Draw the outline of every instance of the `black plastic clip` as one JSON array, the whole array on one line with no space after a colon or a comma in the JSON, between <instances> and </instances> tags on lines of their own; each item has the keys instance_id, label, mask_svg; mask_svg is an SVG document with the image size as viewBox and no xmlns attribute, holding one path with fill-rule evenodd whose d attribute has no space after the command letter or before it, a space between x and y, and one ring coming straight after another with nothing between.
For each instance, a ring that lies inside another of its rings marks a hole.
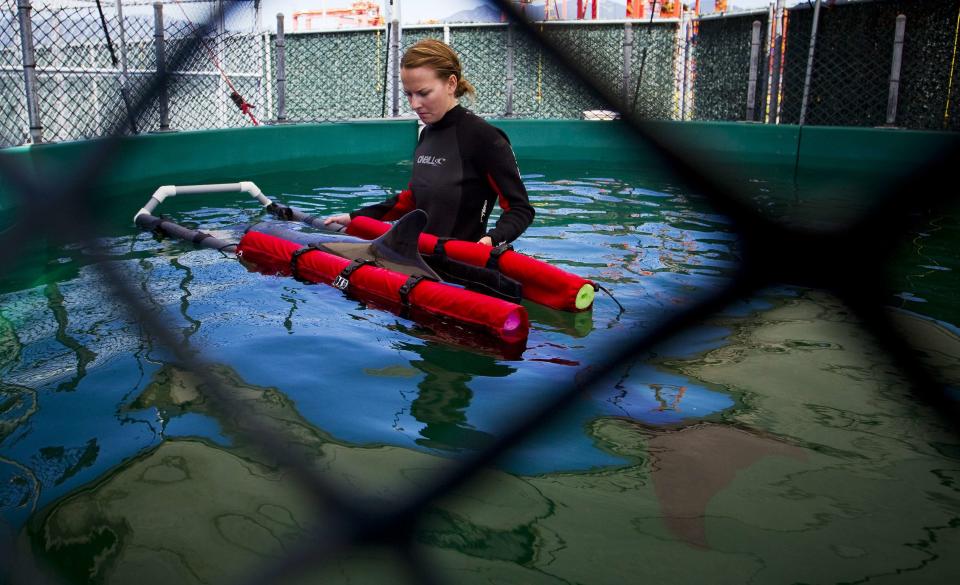
<instances>
[{"instance_id":1,"label":"black plastic clip","mask_svg":"<svg viewBox=\"0 0 960 585\"><path fill-rule=\"evenodd\" d=\"M213 237L210 234L198 231L197 231L191 240L195 245L199 245L202 241L208 238Z\"/></svg>"},{"instance_id":2,"label":"black plastic clip","mask_svg":"<svg viewBox=\"0 0 960 585\"><path fill-rule=\"evenodd\" d=\"M486 267L493 270L499 270L499 262L500 258L505 252L514 250L512 244L502 244L492 248L490 252Z\"/></svg>"},{"instance_id":3,"label":"black plastic clip","mask_svg":"<svg viewBox=\"0 0 960 585\"><path fill-rule=\"evenodd\" d=\"M409 295L418 284L428 278L424 275L410 275L398 291L401 302L404 307L409 307Z\"/></svg>"},{"instance_id":4,"label":"black plastic clip","mask_svg":"<svg viewBox=\"0 0 960 585\"><path fill-rule=\"evenodd\" d=\"M445 249L444 247L446 243L455 238L443 237L438 237L433 252L433 254L441 257L446 255Z\"/></svg>"},{"instance_id":5,"label":"black plastic clip","mask_svg":"<svg viewBox=\"0 0 960 585\"><path fill-rule=\"evenodd\" d=\"M346 266L336 278L332 281L332 286L345 292L349 286L349 280L354 271L355 271L362 266L370 264L374 264L374 261L369 259L356 259Z\"/></svg>"},{"instance_id":6,"label":"black plastic clip","mask_svg":"<svg viewBox=\"0 0 960 585\"><path fill-rule=\"evenodd\" d=\"M274 202L267 206L267 211L279 219L289 221L293 219L293 210L291 207L280 205Z\"/></svg>"}]
</instances>

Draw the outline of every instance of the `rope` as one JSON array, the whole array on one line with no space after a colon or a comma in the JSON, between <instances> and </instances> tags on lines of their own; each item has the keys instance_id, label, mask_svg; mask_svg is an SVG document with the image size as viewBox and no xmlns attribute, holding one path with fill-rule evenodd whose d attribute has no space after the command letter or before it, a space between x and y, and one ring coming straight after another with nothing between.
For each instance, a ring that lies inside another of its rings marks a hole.
<instances>
[{"instance_id":1,"label":"rope","mask_svg":"<svg viewBox=\"0 0 960 585\"><path fill-rule=\"evenodd\" d=\"M110 35L104 12L101 4L101 0L96 0L96 3L99 13L103 30L105 35L108 48L110 54L111 62L114 67L118 66L118 61Z\"/></svg>"},{"instance_id":2,"label":"rope","mask_svg":"<svg viewBox=\"0 0 960 585\"><path fill-rule=\"evenodd\" d=\"M96 4L98 9L102 27L106 40L113 68L118 67L119 62L113 45L105 15L101 4L101 0L96 0ZM139 134L135 118L133 114L126 88L126 79L125 75L120 75L120 91L122 100L124 103L130 128L133 134Z\"/></svg>"},{"instance_id":3,"label":"rope","mask_svg":"<svg viewBox=\"0 0 960 585\"><path fill-rule=\"evenodd\" d=\"M228 86L231 91L230 98L245 116L246 114L255 126L259 125L258 121L251 111L255 106L246 101L233 84L231 80L224 70L216 56L204 37L199 34L199 28L189 17L180 0L175 0L176 3L206 51L208 57Z\"/></svg>"},{"instance_id":4,"label":"rope","mask_svg":"<svg viewBox=\"0 0 960 585\"><path fill-rule=\"evenodd\" d=\"M949 77L947 97L945 106L944 119L943 125L945 129L947 128L950 114L950 103L952 95L952 88L957 55L958 41L958 35L960 35L960 10L958 10L957 21L955 32L954 44Z\"/></svg>"},{"instance_id":5,"label":"rope","mask_svg":"<svg viewBox=\"0 0 960 585\"><path fill-rule=\"evenodd\" d=\"M646 32L647 42L643 48L642 52L640 65L637 78L631 112L635 113L640 91L648 50L650 43L650 38L656 5L656 0L654 0L651 6L650 18Z\"/></svg>"},{"instance_id":6,"label":"rope","mask_svg":"<svg viewBox=\"0 0 960 585\"><path fill-rule=\"evenodd\" d=\"M617 305L619 309L618 315L616 316L616 320L619 320L620 316L625 312L625 308L622 305L613 295L609 290L601 285L594 283L594 285L597 289L602 291L608 295Z\"/></svg>"}]
</instances>

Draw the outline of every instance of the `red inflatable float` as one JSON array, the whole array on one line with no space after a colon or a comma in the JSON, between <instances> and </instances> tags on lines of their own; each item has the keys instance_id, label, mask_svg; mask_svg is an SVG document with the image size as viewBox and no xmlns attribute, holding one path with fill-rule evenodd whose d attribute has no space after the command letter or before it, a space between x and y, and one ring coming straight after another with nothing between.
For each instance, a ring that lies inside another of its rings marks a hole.
<instances>
[{"instance_id":1,"label":"red inflatable float","mask_svg":"<svg viewBox=\"0 0 960 585\"><path fill-rule=\"evenodd\" d=\"M254 264L259 271L285 275L292 275L309 282L322 282L350 292L362 300L412 307L432 315L483 330L509 343L525 340L529 331L529 322L526 309L520 305L441 283L406 275L359 261L352 261L309 246L305 246L268 234L248 230L237 246L236 255L244 262Z\"/></svg>"},{"instance_id":2,"label":"red inflatable float","mask_svg":"<svg viewBox=\"0 0 960 585\"><path fill-rule=\"evenodd\" d=\"M523 297L537 303L556 309L575 312L588 310L592 305L596 288L593 282L526 255L507 249L495 259L498 269L505 275L522 283ZM489 266L491 262L491 252L496 249L481 244L458 240L449 240L442 243L442 252L456 260L477 266ZM390 224L359 215L346 228L347 234L372 241L390 230ZM438 252L439 237L423 232L419 237L419 250L421 254L433 254Z\"/></svg>"}]
</instances>

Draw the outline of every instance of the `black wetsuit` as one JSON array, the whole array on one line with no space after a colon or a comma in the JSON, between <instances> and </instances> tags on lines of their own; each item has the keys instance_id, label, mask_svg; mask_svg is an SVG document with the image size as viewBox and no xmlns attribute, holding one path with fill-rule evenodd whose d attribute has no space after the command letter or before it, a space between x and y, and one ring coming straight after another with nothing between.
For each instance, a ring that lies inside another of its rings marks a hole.
<instances>
[{"instance_id":1,"label":"black wetsuit","mask_svg":"<svg viewBox=\"0 0 960 585\"><path fill-rule=\"evenodd\" d=\"M440 120L424 128L415 151L412 178L408 189L381 203L365 207L352 213L350 217L363 216L386 220L396 219L413 209L423 209L430 218L424 232L440 236L476 242L485 235L490 235L494 245L513 241L531 224L535 210L530 206L526 190L520 178L515 158L506 134L457 104ZM497 202L503 210L493 229L487 230L488 217Z\"/></svg>"}]
</instances>

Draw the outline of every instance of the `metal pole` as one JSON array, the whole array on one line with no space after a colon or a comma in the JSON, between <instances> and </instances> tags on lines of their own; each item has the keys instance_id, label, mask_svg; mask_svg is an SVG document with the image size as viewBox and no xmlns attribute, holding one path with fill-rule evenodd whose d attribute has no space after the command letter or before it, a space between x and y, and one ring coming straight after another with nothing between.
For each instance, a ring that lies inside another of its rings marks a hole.
<instances>
[{"instance_id":1,"label":"metal pole","mask_svg":"<svg viewBox=\"0 0 960 585\"><path fill-rule=\"evenodd\" d=\"M772 51L774 14L774 4L770 3L768 9L768 15L767 24L764 30L765 34L765 40L762 44L762 61L759 63L761 68L758 73L758 82L759 110L756 117L758 122L765 122L767 118L769 98L770 70L770 55Z\"/></svg>"},{"instance_id":2,"label":"metal pole","mask_svg":"<svg viewBox=\"0 0 960 585\"><path fill-rule=\"evenodd\" d=\"M65 77L60 70L66 63L64 56L65 50L63 46L61 9L54 9L52 18L48 20L50 30L47 36L50 47L46 53L46 64L45 71L52 74L48 78L56 88L64 88ZM65 91L60 90L55 92L53 103L47 102L47 112L53 114L53 136L47 136L53 140L62 139L78 138L77 132L84 132L78 129L77 119L68 115L69 111L65 104L64 96ZM52 118L48 114L48 121Z\"/></svg>"},{"instance_id":3,"label":"metal pole","mask_svg":"<svg viewBox=\"0 0 960 585\"><path fill-rule=\"evenodd\" d=\"M274 104L274 93L270 88L271 80L275 79L273 69L273 52L271 44L271 33L264 29L261 35L261 39L263 50L263 84L266 86L265 97L267 104L265 117L268 119L272 118L276 120Z\"/></svg>"},{"instance_id":4,"label":"metal pole","mask_svg":"<svg viewBox=\"0 0 960 585\"><path fill-rule=\"evenodd\" d=\"M758 72L759 65L758 62L760 46L761 25L761 21L754 21L752 27L751 46L751 50L749 66L749 75L747 99L746 121L754 121L755 117L757 88Z\"/></svg>"},{"instance_id":5,"label":"metal pole","mask_svg":"<svg viewBox=\"0 0 960 585\"><path fill-rule=\"evenodd\" d=\"M120 92L126 108L131 132L135 135L139 133L133 113L128 90L128 68L127 53L125 37L125 27L122 9L122 0L116 0L116 6L119 29L120 59L121 63L121 73L119 78Z\"/></svg>"},{"instance_id":6,"label":"metal pole","mask_svg":"<svg viewBox=\"0 0 960 585\"><path fill-rule=\"evenodd\" d=\"M512 24L508 24L507 29L506 62L506 110L505 115L511 118L514 114L513 106L514 88L514 53L513 30Z\"/></svg>"},{"instance_id":7,"label":"metal pole","mask_svg":"<svg viewBox=\"0 0 960 585\"><path fill-rule=\"evenodd\" d=\"M804 86L799 123L800 127L804 125L806 120L806 114L809 101L809 97L814 59L820 11L821 4L821 0L816 0L813 17L809 47L809 51L805 77Z\"/></svg>"},{"instance_id":8,"label":"metal pole","mask_svg":"<svg viewBox=\"0 0 960 585\"><path fill-rule=\"evenodd\" d=\"M689 74L691 51L691 28L690 17L685 14L682 20L683 24L683 33L684 39L682 64L683 62L683 69L681 102L680 121L686 120L688 105L688 100L691 98L689 84L692 78Z\"/></svg>"},{"instance_id":9,"label":"metal pole","mask_svg":"<svg viewBox=\"0 0 960 585\"><path fill-rule=\"evenodd\" d=\"M214 8L215 12L214 14L216 29L216 35L214 41L214 51L216 63L219 63L222 68L226 69L226 65L224 62L224 39L225 29L223 0L217 0ZM228 89L222 75L217 77L217 93L215 97L217 105L218 118L214 127L222 127L231 125L228 116L227 107Z\"/></svg>"},{"instance_id":10,"label":"metal pole","mask_svg":"<svg viewBox=\"0 0 960 585\"><path fill-rule=\"evenodd\" d=\"M772 77L770 87L770 103L769 122L774 124L778 123L779 117L779 99L781 79L782 45L784 4L784 0L777 0L777 6L774 18L774 39L773 49L771 57Z\"/></svg>"},{"instance_id":11,"label":"metal pole","mask_svg":"<svg viewBox=\"0 0 960 585\"><path fill-rule=\"evenodd\" d=\"M897 16L896 21L893 57L891 70L889 94L887 108L886 125L895 125L898 103L898 99L899 87L902 63L905 29L906 16L902 14Z\"/></svg>"},{"instance_id":12,"label":"metal pole","mask_svg":"<svg viewBox=\"0 0 960 585\"><path fill-rule=\"evenodd\" d=\"M285 65L285 43L284 16L282 12L276 15L277 21L277 35L275 44L276 50L277 70L276 74L277 92L277 122L285 122L287 118L286 113L286 88Z\"/></svg>"},{"instance_id":13,"label":"metal pole","mask_svg":"<svg viewBox=\"0 0 960 585\"><path fill-rule=\"evenodd\" d=\"M31 142L37 144L42 142L42 127L40 117L37 88L36 66L35 53L32 32L32 23L30 13L32 8L29 0L18 0L19 19L21 36L21 45L24 75L25 93Z\"/></svg>"},{"instance_id":14,"label":"metal pole","mask_svg":"<svg viewBox=\"0 0 960 585\"><path fill-rule=\"evenodd\" d=\"M399 117L399 96L400 92L399 67L399 43L400 25L398 17L394 13L394 18L391 25L393 33L390 38L391 48L390 46L391 72L392 108L392 117Z\"/></svg>"},{"instance_id":15,"label":"metal pole","mask_svg":"<svg viewBox=\"0 0 960 585\"><path fill-rule=\"evenodd\" d=\"M97 127L103 127L104 121L104 107L102 103L101 96L100 85L103 79L99 77L95 77L91 82L91 110L94 114ZM88 47L87 56L87 60L90 70L95 70L99 67L97 57L102 54L102 50L94 44L91 43Z\"/></svg>"},{"instance_id":16,"label":"metal pole","mask_svg":"<svg viewBox=\"0 0 960 585\"><path fill-rule=\"evenodd\" d=\"M160 85L158 98L159 102L159 114L160 120L159 131L167 131L170 129L169 124L169 95L168 90L169 80L165 78L166 73L164 27L163 20L163 5L160 1L153 4L154 10L155 29L154 34L156 62L156 72L158 79L164 80Z\"/></svg>"},{"instance_id":17,"label":"metal pole","mask_svg":"<svg viewBox=\"0 0 960 585\"><path fill-rule=\"evenodd\" d=\"M632 61L633 33L631 23L625 23L624 28L623 55L622 84L621 91L622 95L623 109L628 108L630 79L632 74Z\"/></svg>"}]
</instances>

